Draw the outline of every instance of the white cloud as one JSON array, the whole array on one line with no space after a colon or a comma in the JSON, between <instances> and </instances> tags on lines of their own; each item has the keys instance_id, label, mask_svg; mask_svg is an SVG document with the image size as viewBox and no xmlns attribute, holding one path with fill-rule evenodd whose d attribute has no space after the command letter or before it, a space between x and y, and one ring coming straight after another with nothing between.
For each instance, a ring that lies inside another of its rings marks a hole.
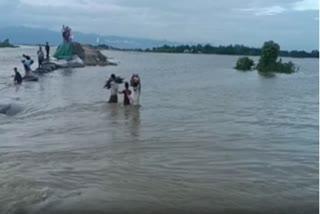
<instances>
[{"instance_id":1,"label":"white cloud","mask_svg":"<svg viewBox=\"0 0 320 214\"><path fill-rule=\"evenodd\" d=\"M257 16L267 16L276 15L282 13L286 11L286 9L280 6L270 6L272 7L256 8L238 9L237 10L239 11L252 13Z\"/></svg>"},{"instance_id":2,"label":"white cloud","mask_svg":"<svg viewBox=\"0 0 320 214\"><path fill-rule=\"evenodd\" d=\"M122 11L126 11L128 8L115 4L114 0L103 0L105 1L97 0L53 0L46 0L48 1L40 0L20 0L20 4L28 6L38 8L50 8L52 12L56 9L58 9L67 11L69 10L76 11L79 13L83 12L90 13L111 12Z\"/></svg>"},{"instance_id":3,"label":"white cloud","mask_svg":"<svg viewBox=\"0 0 320 214\"><path fill-rule=\"evenodd\" d=\"M297 11L302 11L315 10L319 10L319 0L300 0L302 1L295 2L293 5L293 9Z\"/></svg>"},{"instance_id":4,"label":"white cloud","mask_svg":"<svg viewBox=\"0 0 320 214\"><path fill-rule=\"evenodd\" d=\"M297 1L290 4L286 3L283 4L283 6L277 5L265 7L251 7L247 8L237 9L235 9L239 11L252 13L257 16L267 16L280 14L284 12L292 10L297 11L314 11L319 10L319 0L299 0L301 1Z\"/></svg>"}]
</instances>

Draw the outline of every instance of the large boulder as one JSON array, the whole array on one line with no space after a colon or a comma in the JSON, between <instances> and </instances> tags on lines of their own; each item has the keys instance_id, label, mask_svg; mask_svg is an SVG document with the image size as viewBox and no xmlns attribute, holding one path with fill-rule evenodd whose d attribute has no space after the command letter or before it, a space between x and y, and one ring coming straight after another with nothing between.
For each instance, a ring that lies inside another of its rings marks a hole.
<instances>
[{"instance_id":1,"label":"large boulder","mask_svg":"<svg viewBox=\"0 0 320 214\"><path fill-rule=\"evenodd\" d=\"M104 66L108 65L107 57L102 54L98 49L90 45L83 45L79 44L81 43L73 42L74 53L82 60L85 65L90 66L94 66L98 65L100 66Z\"/></svg>"}]
</instances>

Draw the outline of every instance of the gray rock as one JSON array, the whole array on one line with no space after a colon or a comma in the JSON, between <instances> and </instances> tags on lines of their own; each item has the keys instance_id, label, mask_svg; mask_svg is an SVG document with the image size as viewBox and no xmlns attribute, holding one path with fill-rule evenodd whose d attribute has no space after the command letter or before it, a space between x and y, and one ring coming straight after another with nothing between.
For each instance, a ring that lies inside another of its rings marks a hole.
<instances>
[{"instance_id":1,"label":"gray rock","mask_svg":"<svg viewBox=\"0 0 320 214\"><path fill-rule=\"evenodd\" d=\"M96 65L102 66L106 66L109 64L107 60L107 57L102 54L99 50L99 49L94 47L90 45L81 45L80 43L74 42L73 45L76 55L81 59L86 66L98 66Z\"/></svg>"},{"instance_id":2,"label":"gray rock","mask_svg":"<svg viewBox=\"0 0 320 214\"><path fill-rule=\"evenodd\" d=\"M50 63L42 65L41 69L46 70L51 70L52 71L56 69L58 67L54 64L52 63L48 64Z\"/></svg>"}]
</instances>

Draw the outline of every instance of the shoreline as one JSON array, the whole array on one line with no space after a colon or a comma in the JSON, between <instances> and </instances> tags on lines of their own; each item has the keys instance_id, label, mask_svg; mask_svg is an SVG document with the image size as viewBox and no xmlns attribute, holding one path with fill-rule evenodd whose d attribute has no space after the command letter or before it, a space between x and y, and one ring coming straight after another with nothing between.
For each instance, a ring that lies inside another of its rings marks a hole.
<instances>
[{"instance_id":1,"label":"shoreline","mask_svg":"<svg viewBox=\"0 0 320 214\"><path fill-rule=\"evenodd\" d=\"M186 52L188 53L180 52L172 52L158 51L134 49L107 48L103 48L96 46L92 45L88 45L100 51L113 51L128 52L147 53L167 54L196 55L208 55L235 56L245 56L258 57L261 55L253 54L235 54L217 53L198 53ZM13 47L0 47L0 51L1 49L10 48L14 48L33 47L37 47L41 44L20 44L18 45L13 45ZM319 59L319 57L307 56L299 56L301 57L293 56L285 56L280 54L279 57L284 58L303 59ZM50 46L53 48L57 48L59 46L55 45Z\"/></svg>"},{"instance_id":2,"label":"shoreline","mask_svg":"<svg viewBox=\"0 0 320 214\"><path fill-rule=\"evenodd\" d=\"M159 54L171 54L188 55L208 55L225 56L231 56L238 57L245 56L258 57L261 55L248 55L242 54L244 55L238 54L227 54L209 53L189 53L171 52L165 52L147 51L130 50L126 50L108 49L98 49L101 51L111 51L128 52L144 53ZM319 57L301 57L285 56L279 55L279 57L284 58L302 59L319 59Z\"/></svg>"}]
</instances>

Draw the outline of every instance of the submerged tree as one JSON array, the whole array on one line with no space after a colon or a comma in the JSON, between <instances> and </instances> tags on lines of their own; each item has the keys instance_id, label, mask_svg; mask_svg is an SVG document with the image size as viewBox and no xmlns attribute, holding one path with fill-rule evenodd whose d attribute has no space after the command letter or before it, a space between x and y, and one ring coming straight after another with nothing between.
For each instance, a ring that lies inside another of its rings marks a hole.
<instances>
[{"instance_id":1,"label":"submerged tree","mask_svg":"<svg viewBox=\"0 0 320 214\"><path fill-rule=\"evenodd\" d=\"M279 55L280 50L280 46L276 43L272 41L267 41L269 42L265 42L263 46L261 52L261 56L258 65L264 68L275 64Z\"/></svg>"},{"instance_id":2,"label":"submerged tree","mask_svg":"<svg viewBox=\"0 0 320 214\"><path fill-rule=\"evenodd\" d=\"M288 73L292 73L296 71L296 67L295 66L291 61L287 63L282 63L282 59L278 60L278 59L280 52L280 46L276 43L272 41L267 41L269 42L265 42L261 50L261 56L257 65L257 70L261 72L271 72Z\"/></svg>"}]
</instances>

